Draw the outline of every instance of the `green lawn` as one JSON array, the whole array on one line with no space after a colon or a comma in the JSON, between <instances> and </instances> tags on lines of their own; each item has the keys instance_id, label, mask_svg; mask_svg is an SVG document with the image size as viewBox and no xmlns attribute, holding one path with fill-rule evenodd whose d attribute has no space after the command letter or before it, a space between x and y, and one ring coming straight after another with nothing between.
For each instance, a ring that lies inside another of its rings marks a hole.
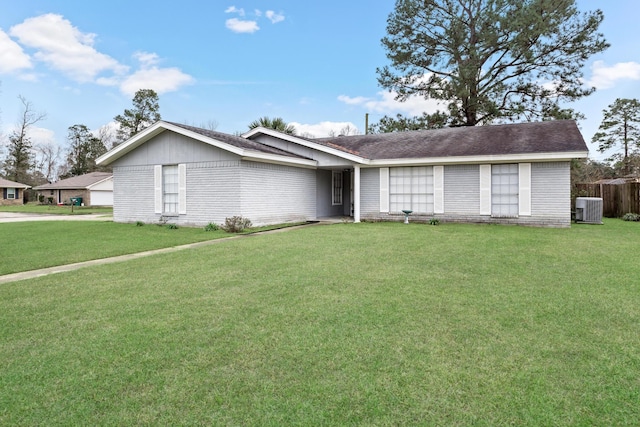
<instances>
[{"instance_id":1,"label":"green lawn","mask_svg":"<svg viewBox=\"0 0 640 427\"><path fill-rule=\"evenodd\" d=\"M111 215L114 210L110 207L77 206L64 205L60 206L56 205L46 205L35 203L29 203L22 205L12 205L0 206L0 212L11 212L30 213L45 214L68 215L100 214Z\"/></svg>"},{"instance_id":2,"label":"green lawn","mask_svg":"<svg viewBox=\"0 0 640 427\"><path fill-rule=\"evenodd\" d=\"M640 266L637 259L640 224L607 219L604 226L578 225L564 230L498 226L381 223L320 226L230 241L216 245L1 285L0 291L0 425L465 425L636 425L640 417Z\"/></svg>"},{"instance_id":3,"label":"green lawn","mask_svg":"<svg viewBox=\"0 0 640 427\"><path fill-rule=\"evenodd\" d=\"M181 227L177 229L170 229L165 226L149 224L140 227L133 224L126 224L98 221L37 221L31 222L0 223L0 233L2 240L0 247L0 275L120 255L208 240L230 236L222 231L205 232L203 228Z\"/></svg>"}]
</instances>

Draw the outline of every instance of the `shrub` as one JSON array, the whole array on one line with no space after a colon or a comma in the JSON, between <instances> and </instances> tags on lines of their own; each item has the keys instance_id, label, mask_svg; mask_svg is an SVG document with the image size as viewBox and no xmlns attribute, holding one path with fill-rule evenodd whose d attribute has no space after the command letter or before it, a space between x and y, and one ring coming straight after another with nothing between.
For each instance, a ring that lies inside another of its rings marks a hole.
<instances>
[{"instance_id":1,"label":"shrub","mask_svg":"<svg viewBox=\"0 0 640 427\"><path fill-rule=\"evenodd\" d=\"M433 219L430 219L429 224L432 225L439 225L440 222L439 219L435 218L431 218Z\"/></svg>"},{"instance_id":2,"label":"shrub","mask_svg":"<svg viewBox=\"0 0 640 427\"><path fill-rule=\"evenodd\" d=\"M222 226L222 229L227 232L234 233L239 233L243 231L247 228L251 227L251 222L248 218L244 218L241 216L234 216L225 218L225 222Z\"/></svg>"},{"instance_id":3,"label":"shrub","mask_svg":"<svg viewBox=\"0 0 640 427\"><path fill-rule=\"evenodd\" d=\"M145 223L141 221L138 221L134 224L138 227L144 226L145 224Z\"/></svg>"},{"instance_id":4,"label":"shrub","mask_svg":"<svg viewBox=\"0 0 640 427\"><path fill-rule=\"evenodd\" d=\"M216 224L211 222L204 227L204 231L215 231L219 230L219 226Z\"/></svg>"},{"instance_id":5,"label":"shrub","mask_svg":"<svg viewBox=\"0 0 640 427\"><path fill-rule=\"evenodd\" d=\"M170 223L165 226L169 229L178 229L178 225Z\"/></svg>"},{"instance_id":6,"label":"shrub","mask_svg":"<svg viewBox=\"0 0 640 427\"><path fill-rule=\"evenodd\" d=\"M622 219L625 221L640 221L640 214L630 213L626 213L623 217Z\"/></svg>"}]
</instances>

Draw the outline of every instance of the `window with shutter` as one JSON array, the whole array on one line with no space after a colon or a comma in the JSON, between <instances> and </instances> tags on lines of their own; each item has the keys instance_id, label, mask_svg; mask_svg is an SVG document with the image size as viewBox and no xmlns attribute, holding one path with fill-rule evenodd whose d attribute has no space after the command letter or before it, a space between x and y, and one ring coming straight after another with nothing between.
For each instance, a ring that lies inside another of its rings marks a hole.
<instances>
[{"instance_id":1,"label":"window with shutter","mask_svg":"<svg viewBox=\"0 0 640 427\"><path fill-rule=\"evenodd\" d=\"M179 174L177 165L168 165L163 167L162 172L163 184L162 182L163 200L163 213L170 214L178 214L179 196Z\"/></svg>"},{"instance_id":2,"label":"window with shutter","mask_svg":"<svg viewBox=\"0 0 640 427\"><path fill-rule=\"evenodd\" d=\"M518 217L519 209L519 176L517 164L494 164L491 170L491 215L495 217Z\"/></svg>"},{"instance_id":3,"label":"window with shutter","mask_svg":"<svg viewBox=\"0 0 640 427\"><path fill-rule=\"evenodd\" d=\"M432 214L434 211L434 180L433 167L429 166L423 166L421 167L397 167L389 169L389 207L390 212L400 212L404 210L411 210L416 213L425 213Z\"/></svg>"}]
</instances>

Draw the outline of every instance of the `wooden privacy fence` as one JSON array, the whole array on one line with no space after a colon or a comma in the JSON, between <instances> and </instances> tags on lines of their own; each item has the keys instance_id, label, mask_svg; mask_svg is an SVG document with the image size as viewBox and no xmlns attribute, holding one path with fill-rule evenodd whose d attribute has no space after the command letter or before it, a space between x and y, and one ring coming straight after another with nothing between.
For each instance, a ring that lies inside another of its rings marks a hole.
<instances>
[{"instance_id":1,"label":"wooden privacy fence","mask_svg":"<svg viewBox=\"0 0 640 427\"><path fill-rule=\"evenodd\" d=\"M576 197L599 197L603 199L603 216L615 218L621 217L627 213L633 213L640 214L640 183L627 183L623 184L576 184Z\"/></svg>"}]
</instances>

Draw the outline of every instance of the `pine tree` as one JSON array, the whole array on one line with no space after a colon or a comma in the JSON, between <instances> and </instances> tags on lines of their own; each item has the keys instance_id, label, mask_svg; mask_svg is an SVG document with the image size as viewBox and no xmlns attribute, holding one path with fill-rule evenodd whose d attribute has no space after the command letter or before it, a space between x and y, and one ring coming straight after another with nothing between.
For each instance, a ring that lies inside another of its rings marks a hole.
<instances>
[{"instance_id":1,"label":"pine tree","mask_svg":"<svg viewBox=\"0 0 640 427\"><path fill-rule=\"evenodd\" d=\"M574 0L399 0L388 19L387 35L381 40L391 65L377 69L379 85L398 94L396 99L403 101L414 95L447 102L452 125L473 125L502 120L569 118L577 116L574 110L562 108L564 102L577 100L592 93L596 89L584 87L582 70L586 60L591 56L604 50L608 47L603 35L597 32L604 15L599 11L579 13Z\"/></svg>"},{"instance_id":2,"label":"pine tree","mask_svg":"<svg viewBox=\"0 0 640 427\"><path fill-rule=\"evenodd\" d=\"M627 174L631 172L630 163L630 150L640 148L640 102L636 99L623 99L617 98L613 104L609 105L607 109L603 110L603 121L599 127L599 131L593 136L592 142L598 144L598 151L602 153L615 147L621 145L623 149L622 162L622 170L623 174ZM612 156L611 160L617 160L619 153Z\"/></svg>"}]
</instances>

